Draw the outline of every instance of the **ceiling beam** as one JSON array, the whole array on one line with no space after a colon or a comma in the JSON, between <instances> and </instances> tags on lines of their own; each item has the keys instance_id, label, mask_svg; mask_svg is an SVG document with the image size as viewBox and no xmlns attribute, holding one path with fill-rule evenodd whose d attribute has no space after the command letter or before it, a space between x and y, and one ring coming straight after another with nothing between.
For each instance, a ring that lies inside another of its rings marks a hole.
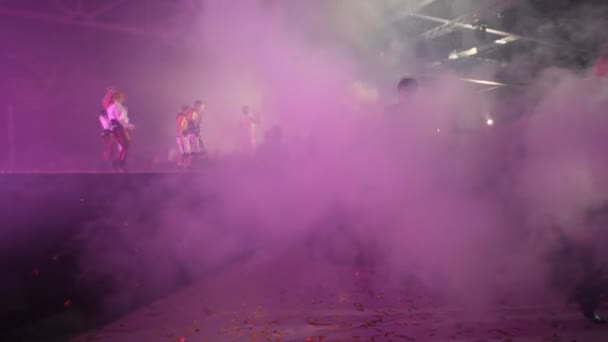
<instances>
[{"instance_id":1,"label":"ceiling beam","mask_svg":"<svg viewBox=\"0 0 608 342\"><path fill-rule=\"evenodd\" d=\"M473 56L483 52L491 50L516 41L527 41L551 47L572 49L572 47L568 47L558 43L550 42L549 41L495 29L486 27L485 32L494 35L498 39L492 39L487 43L474 47L464 49L460 51L453 51L447 58L453 60ZM426 32L424 32L437 36L451 31L455 28L474 30L478 30L479 28L469 23L454 21L442 18L414 13L409 16L443 24L435 28ZM444 30L444 32L439 32L440 30Z\"/></svg>"},{"instance_id":2,"label":"ceiling beam","mask_svg":"<svg viewBox=\"0 0 608 342\"><path fill-rule=\"evenodd\" d=\"M450 25L449 26L449 31L453 30L453 28L461 28L475 30L478 28L469 23L459 22L433 16L426 15L413 13L409 16L431 21L445 25ZM510 36L514 36L514 34L504 31L493 29L488 27L485 31L492 34L505 37ZM434 28L422 34L424 36L428 32L439 28ZM447 26L444 29L448 30Z\"/></svg>"},{"instance_id":3,"label":"ceiling beam","mask_svg":"<svg viewBox=\"0 0 608 342\"><path fill-rule=\"evenodd\" d=\"M478 8L468 13L454 19L445 19L431 16L415 15L416 17L441 23L441 25L422 33L419 37L428 40L433 39L451 32L456 28L460 28L477 29L471 23L474 17L482 17L491 10L494 11L500 11L512 5L516 2L522 0L496 0L492 1L486 0L485 5ZM500 32L497 29L492 31Z\"/></svg>"}]
</instances>

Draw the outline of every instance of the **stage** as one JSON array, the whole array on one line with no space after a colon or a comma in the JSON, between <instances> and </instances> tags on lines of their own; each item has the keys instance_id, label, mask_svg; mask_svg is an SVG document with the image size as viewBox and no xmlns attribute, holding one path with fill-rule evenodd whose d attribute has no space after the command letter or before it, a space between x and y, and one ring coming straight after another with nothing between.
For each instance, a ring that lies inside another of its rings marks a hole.
<instances>
[{"instance_id":1,"label":"stage","mask_svg":"<svg viewBox=\"0 0 608 342\"><path fill-rule=\"evenodd\" d=\"M206 205L204 190L204 172L141 172L119 173L88 171L67 171L63 172L4 172L0 174L0 219L3 228L0 232L0 301L0 334L16 330L18 334L31 329L54 336L63 336L114 318L190 282L189 276L177 268L164 268L153 277L171 279L145 291L137 291L136 284L147 281L148 273L137 270L152 268L157 261L137 254L149 252L155 247L137 242L158 233L157 212L164 206L163 199L182 198L193 203L193 211ZM67 324L57 324L44 330L37 326L48 318L60 320ZM168 263L176 259L175 250L168 248L164 256ZM183 195L184 189L194 185L200 190ZM105 259L124 258L124 263L115 260L110 263ZM121 305L112 304L119 296ZM113 270L124 265L117 275ZM65 321L66 314L71 318Z\"/></svg>"},{"instance_id":2,"label":"stage","mask_svg":"<svg viewBox=\"0 0 608 342\"><path fill-rule=\"evenodd\" d=\"M0 339L12 341L307 341L606 341L606 327L589 324L573 305L566 303L563 298L541 298L526 300L514 298L473 309L466 304L450 301L414 282L396 286L378 281L364 269L326 259L311 259L306 244L299 243L265 249L251 236L240 236L242 231L233 229L230 213L215 213L221 200L211 175L222 170L210 169L199 172L134 172L121 174L97 172L5 173L1 175L0 215L3 225L0 241L2 279L0 293L2 297ZM199 219L221 227L220 235L205 235L209 225L191 225ZM226 241L213 239L232 235L230 243L251 248L225 248ZM174 222L176 216L188 216L188 222ZM191 228L203 235L186 234Z\"/></svg>"},{"instance_id":3,"label":"stage","mask_svg":"<svg viewBox=\"0 0 608 342\"><path fill-rule=\"evenodd\" d=\"M335 269L327 279L308 279L294 272L294 281L275 281L273 275L305 261L297 257L284 255L291 263L265 260L253 260L241 263L210 279L198 282L123 317L107 325L72 338L74 342L102 340L121 341L342 341L525 341L606 341L606 330L604 326L595 326L582 319L576 308L561 302L543 301L501 303L488 312L486 307L476 310L444 301L438 296L414 285L405 285L399 289L384 288L371 297L366 290L358 286L357 275L347 268ZM327 283L335 284L335 278L341 278L340 287L326 287Z\"/></svg>"}]
</instances>

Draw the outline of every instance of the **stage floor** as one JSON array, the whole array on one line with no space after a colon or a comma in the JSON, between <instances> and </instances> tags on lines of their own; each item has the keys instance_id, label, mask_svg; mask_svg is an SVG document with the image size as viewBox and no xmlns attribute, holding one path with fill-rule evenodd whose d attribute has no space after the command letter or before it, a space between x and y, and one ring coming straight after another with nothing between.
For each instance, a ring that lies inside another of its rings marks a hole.
<instances>
[{"instance_id":1,"label":"stage floor","mask_svg":"<svg viewBox=\"0 0 608 342\"><path fill-rule=\"evenodd\" d=\"M236 266L228 272L216 278L199 282L96 330L74 337L70 341L210 341L431 341L583 341L588 342L608 340L608 329L604 326L596 326L584 320L574 307L555 302L515 303L495 306L490 313L487 309L474 310L440 301L420 288L413 287L380 291L373 297L356 286L356 276L345 269L328 271L328 281L317 281L296 275L293 279L285 281L273 277L273 270L282 266L251 262ZM343 286L327 287L324 283L337 283L339 277Z\"/></svg>"},{"instance_id":2,"label":"stage floor","mask_svg":"<svg viewBox=\"0 0 608 342\"><path fill-rule=\"evenodd\" d=\"M380 307L361 312L354 309L323 309L320 303L317 308L296 307L283 311L266 311L262 308L237 311L226 311L208 315L202 314L181 319L174 318L185 314L177 297L173 303L161 302L101 329L73 339L71 341L93 341L97 340L122 341L345 341L503 341L568 341L603 342L608 338L606 331L596 327L592 328L580 323L578 315L574 312L554 315L556 309L551 307L504 307L497 311L506 317L502 321L478 319L460 319L458 310L422 309L415 310L387 308ZM257 314L264 318L255 319ZM147 324L157 324L153 328Z\"/></svg>"},{"instance_id":3,"label":"stage floor","mask_svg":"<svg viewBox=\"0 0 608 342\"><path fill-rule=\"evenodd\" d=\"M28 336L41 337L23 340L48 341L44 333L63 324L71 334L82 326L97 328L58 341L209 341L512 341L608 341L608 327L589 324L573 306L564 303L564 298L537 298L533 301L515 298L479 307L468 302L449 301L415 282L390 286L362 270L336 265L331 260L311 258L303 242L297 239L289 246L276 246L281 242L268 238L253 242L255 235L224 240L225 246L219 242L229 231L192 240L184 246L177 233L164 235L153 243L141 238L172 230L163 230L163 211L168 200L185 199L191 218L213 209L217 199L209 182L197 182L208 178L197 175L173 176L182 172L138 172L122 174L63 172L10 173L0 177L2 187L0 218L5 225L0 243L0 251L6 264L22 271L23 277L10 281L14 269L4 268L3 285L11 285L5 292L4 307L12 303L22 311L37 311L32 295L38 293L42 304L47 303L46 295L51 296L52 311L56 314L19 331ZM133 297L144 293L140 302L115 295L104 297L93 288L77 293L80 268L68 269L70 259L77 265L86 265L87 270L107 269L112 277L116 269L103 266L117 266L128 276L118 289ZM107 324L84 324L76 309L79 299L104 299L104 306L129 308L128 313ZM114 210L117 193L123 203L137 203L126 212ZM177 280L179 265L194 276L186 281ZM121 256L125 254L125 263L106 262L108 254ZM183 192L183 186L194 180L197 192ZM103 220L111 208L116 213L110 225ZM40 276L32 272L43 261ZM252 252L240 257L246 245ZM137 233L129 240L121 233ZM62 251L67 251L65 258L54 258ZM56 260L67 260L65 264L54 266ZM148 252L149 258L139 258L142 252ZM63 271L66 277L54 279Z\"/></svg>"}]
</instances>

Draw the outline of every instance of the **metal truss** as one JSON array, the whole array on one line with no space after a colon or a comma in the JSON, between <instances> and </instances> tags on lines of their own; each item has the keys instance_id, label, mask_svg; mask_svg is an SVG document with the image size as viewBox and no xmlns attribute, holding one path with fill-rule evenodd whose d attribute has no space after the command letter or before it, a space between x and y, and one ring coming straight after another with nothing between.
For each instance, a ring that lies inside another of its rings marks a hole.
<instances>
[{"instance_id":1,"label":"metal truss","mask_svg":"<svg viewBox=\"0 0 608 342\"><path fill-rule=\"evenodd\" d=\"M464 29L475 30L480 29L472 23L475 18L483 17L483 15L491 11L500 11L513 5L519 0L495 0L486 2L484 6L477 9L467 14L461 16L455 19L447 19L418 13L422 10L438 0L409 0L406 4L406 9L398 14L395 20L398 20L404 17L413 17L440 24L434 28L422 33L419 38L430 40L446 34L456 29ZM519 40L533 41L541 44L554 45L542 40L537 39L530 37L526 37L512 33L490 28L485 28L485 32L497 36L498 42L493 41L489 44L480 48L479 50L485 50Z\"/></svg>"},{"instance_id":2,"label":"metal truss","mask_svg":"<svg viewBox=\"0 0 608 342\"><path fill-rule=\"evenodd\" d=\"M519 0L485 0L482 5L471 12L451 20L428 16L415 15L417 17L442 23L442 24L421 34L420 37L427 40L431 40L451 32L456 28L478 29L470 23L476 18L482 17L487 13L491 11L493 12L500 11L511 6ZM505 35L510 35L509 33L505 33Z\"/></svg>"},{"instance_id":3,"label":"metal truss","mask_svg":"<svg viewBox=\"0 0 608 342\"><path fill-rule=\"evenodd\" d=\"M486 14L498 12L514 5L520 0L487 0L483 5L466 14L452 20L418 13L411 11L405 15L437 23L440 25L421 34L419 39L431 40L451 32L457 29L477 30L481 28L473 24L475 19L483 18ZM505 45L517 41L527 41L556 48L573 49L564 45L537 38L494 29L486 26L483 30L488 34L492 34L495 38L490 40L486 43L472 48L468 48L461 51L453 51L447 58L456 60L464 58L470 58L478 54L499 48ZM418 3L425 6L428 5L425 0L418 0Z\"/></svg>"},{"instance_id":4,"label":"metal truss","mask_svg":"<svg viewBox=\"0 0 608 342\"><path fill-rule=\"evenodd\" d=\"M107 0L103 1L95 0L52 0L48 1L0 0L0 16L28 19L109 31L116 31L136 35L171 35L184 32L200 8L200 0ZM128 11L130 17L123 15L119 13Z\"/></svg>"}]
</instances>

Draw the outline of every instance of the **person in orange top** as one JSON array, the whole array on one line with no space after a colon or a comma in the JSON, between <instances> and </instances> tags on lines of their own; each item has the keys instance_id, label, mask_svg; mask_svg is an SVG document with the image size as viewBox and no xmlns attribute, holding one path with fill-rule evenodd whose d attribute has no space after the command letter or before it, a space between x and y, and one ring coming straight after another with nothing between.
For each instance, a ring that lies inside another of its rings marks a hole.
<instances>
[{"instance_id":1,"label":"person in orange top","mask_svg":"<svg viewBox=\"0 0 608 342\"><path fill-rule=\"evenodd\" d=\"M178 147L179 152L178 161L178 167L183 168L181 167L188 168L190 163L191 149L188 137L188 119L189 115L192 110L189 106L183 106L182 111L177 114L176 119L176 140Z\"/></svg>"}]
</instances>

